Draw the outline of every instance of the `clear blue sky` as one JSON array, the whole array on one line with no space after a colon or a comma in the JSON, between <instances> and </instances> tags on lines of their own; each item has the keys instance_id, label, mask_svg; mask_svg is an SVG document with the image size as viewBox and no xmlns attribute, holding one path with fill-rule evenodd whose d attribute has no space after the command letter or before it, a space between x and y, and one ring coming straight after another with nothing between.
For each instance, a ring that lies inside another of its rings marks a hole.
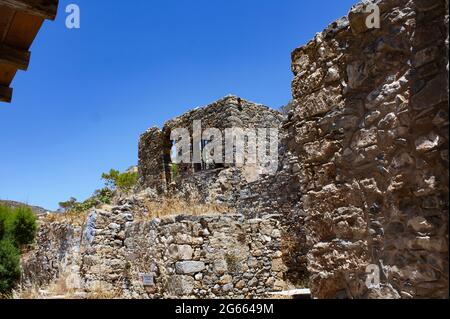
<instances>
[{"instance_id":1,"label":"clear blue sky","mask_svg":"<svg viewBox=\"0 0 450 319\"><path fill-rule=\"evenodd\" d=\"M12 104L0 104L0 198L21 201L55 210L59 202L73 196L81 200L102 186L101 173L112 168L124 169L137 163L138 136L149 127L162 125L165 121L194 107L208 104L230 93L276 108L288 102L291 95L290 53L295 48L304 44L335 19L345 15L356 0L175 0L130 0L126 1L96 0L61 0L57 21L45 23L32 48L31 66L27 72L19 72L12 84L15 90ZM65 6L74 2L81 7L81 30L70 30L65 27Z\"/></svg>"}]
</instances>

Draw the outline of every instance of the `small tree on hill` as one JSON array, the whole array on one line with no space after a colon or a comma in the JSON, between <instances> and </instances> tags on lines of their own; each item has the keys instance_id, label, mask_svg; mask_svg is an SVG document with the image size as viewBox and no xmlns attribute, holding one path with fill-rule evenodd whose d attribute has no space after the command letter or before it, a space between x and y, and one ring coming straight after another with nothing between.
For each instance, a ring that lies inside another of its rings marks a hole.
<instances>
[{"instance_id":1,"label":"small tree on hill","mask_svg":"<svg viewBox=\"0 0 450 319\"><path fill-rule=\"evenodd\" d=\"M111 169L109 173L102 174L102 178L105 182L106 186L113 190L118 190L124 192L129 192L136 184L138 180L138 173L134 172L127 172L121 173L117 170Z\"/></svg>"},{"instance_id":2,"label":"small tree on hill","mask_svg":"<svg viewBox=\"0 0 450 319\"><path fill-rule=\"evenodd\" d=\"M16 246L9 240L0 240L0 294L6 294L10 292L14 287L15 283L20 279L20 257L19 252Z\"/></svg>"},{"instance_id":3,"label":"small tree on hill","mask_svg":"<svg viewBox=\"0 0 450 319\"><path fill-rule=\"evenodd\" d=\"M18 208L12 221L11 229L10 231L13 239L17 246L20 247L27 245L32 244L35 238L37 230L36 216L34 214L30 209L22 208Z\"/></svg>"}]
</instances>

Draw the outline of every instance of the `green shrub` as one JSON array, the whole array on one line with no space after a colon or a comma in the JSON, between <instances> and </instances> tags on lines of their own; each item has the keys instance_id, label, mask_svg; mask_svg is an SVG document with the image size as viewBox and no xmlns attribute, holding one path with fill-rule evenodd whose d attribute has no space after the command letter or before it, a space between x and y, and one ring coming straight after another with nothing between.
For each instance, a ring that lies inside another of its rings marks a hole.
<instances>
[{"instance_id":1,"label":"green shrub","mask_svg":"<svg viewBox=\"0 0 450 319\"><path fill-rule=\"evenodd\" d=\"M107 187L113 190L117 189L124 192L128 192L137 184L138 178L138 173L134 172L129 172L121 173L117 170L111 169L109 173L102 174L102 179L104 180Z\"/></svg>"},{"instance_id":2,"label":"green shrub","mask_svg":"<svg viewBox=\"0 0 450 319\"><path fill-rule=\"evenodd\" d=\"M18 248L33 243L37 229L36 217L32 210L25 207L15 208L4 207L0 206L0 240L5 239L11 240Z\"/></svg>"},{"instance_id":3,"label":"green shrub","mask_svg":"<svg viewBox=\"0 0 450 319\"><path fill-rule=\"evenodd\" d=\"M5 294L10 292L17 280L20 280L20 249L24 246L32 243L35 239L37 228L36 217L31 209L25 207L21 208L13 208L2 206L0 206L0 295Z\"/></svg>"},{"instance_id":4,"label":"green shrub","mask_svg":"<svg viewBox=\"0 0 450 319\"><path fill-rule=\"evenodd\" d=\"M111 204L113 196L113 191L108 188L103 188L95 191L94 195L82 202L78 202L75 198L71 198L67 201L58 203L60 207L64 212L68 212L81 213L87 211L102 204Z\"/></svg>"},{"instance_id":5,"label":"green shrub","mask_svg":"<svg viewBox=\"0 0 450 319\"><path fill-rule=\"evenodd\" d=\"M108 188L105 188L95 191L94 195L95 197L100 203L105 204L111 204L114 194L112 190Z\"/></svg>"},{"instance_id":6,"label":"green shrub","mask_svg":"<svg viewBox=\"0 0 450 319\"><path fill-rule=\"evenodd\" d=\"M65 211L71 211L80 203L78 203L76 198L72 197L67 201L61 202L59 204L60 208L61 208Z\"/></svg>"},{"instance_id":7,"label":"green shrub","mask_svg":"<svg viewBox=\"0 0 450 319\"><path fill-rule=\"evenodd\" d=\"M136 184L138 180L138 174L136 173L127 172L125 173L120 174L119 178L117 182L117 186L119 190L127 192L131 190Z\"/></svg>"},{"instance_id":8,"label":"green shrub","mask_svg":"<svg viewBox=\"0 0 450 319\"><path fill-rule=\"evenodd\" d=\"M117 186L117 182L119 178L120 172L117 170L112 169L108 172L110 173L104 173L102 174L102 178L105 182L106 187L110 189L115 189Z\"/></svg>"},{"instance_id":9,"label":"green shrub","mask_svg":"<svg viewBox=\"0 0 450 319\"><path fill-rule=\"evenodd\" d=\"M85 212L102 204L111 204L116 190L127 193L132 190L137 183L138 179L138 173L129 171L121 174L118 170L111 169L108 173L103 173L101 178L105 181L106 187L96 191L90 198L82 202L78 202L76 198L71 198L67 201L58 203L60 207L64 212L79 213Z\"/></svg>"},{"instance_id":10,"label":"green shrub","mask_svg":"<svg viewBox=\"0 0 450 319\"><path fill-rule=\"evenodd\" d=\"M0 240L5 237L6 231L6 226L7 218L10 213L10 209L6 207L0 206Z\"/></svg>"},{"instance_id":11,"label":"green shrub","mask_svg":"<svg viewBox=\"0 0 450 319\"><path fill-rule=\"evenodd\" d=\"M20 257L19 252L16 246L9 240L4 239L0 241L0 294L4 294L9 293L14 286L16 282L20 279Z\"/></svg>"},{"instance_id":12,"label":"green shrub","mask_svg":"<svg viewBox=\"0 0 450 319\"><path fill-rule=\"evenodd\" d=\"M175 181L178 177L179 173L179 169L177 164L176 163L172 163L170 167L171 169L172 179Z\"/></svg>"},{"instance_id":13,"label":"green shrub","mask_svg":"<svg viewBox=\"0 0 450 319\"><path fill-rule=\"evenodd\" d=\"M15 210L15 211L11 219L11 224L8 230L14 241L17 246L20 247L27 245L32 244L35 238L37 230L36 216L30 209L26 208L19 208Z\"/></svg>"}]
</instances>

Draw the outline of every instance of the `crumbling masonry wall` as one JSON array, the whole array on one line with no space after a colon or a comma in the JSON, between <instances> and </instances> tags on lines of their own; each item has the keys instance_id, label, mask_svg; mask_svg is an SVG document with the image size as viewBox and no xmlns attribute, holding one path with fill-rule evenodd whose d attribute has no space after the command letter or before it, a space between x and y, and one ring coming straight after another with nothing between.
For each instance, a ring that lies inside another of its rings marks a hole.
<instances>
[{"instance_id":1,"label":"crumbling masonry wall","mask_svg":"<svg viewBox=\"0 0 450 319\"><path fill-rule=\"evenodd\" d=\"M139 143L139 152L138 156L139 160L138 170L139 174L139 183L144 186L154 188L158 193L162 193L167 190L167 174L165 164L166 159L170 154L171 147L170 142L166 141L164 133L158 128L151 128L141 135Z\"/></svg>"},{"instance_id":2,"label":"crumbling masonry wall","mask_svg":"<svg viewBox=\"0 0 450 319\"><path fill-rule=\"evenodd\" d=\"M82 235L82 228L62 223L41 223L37 235L37 248L25 254L22 258L22 272L21 285L25 288L32 288L45 286L59 277L66 276L69 284L74 288L78 287L80 266L79 260Z\"/></svg>"},{"instance_id":3,"label":"crumbling masonry wall","mask_svg":"<svg viewBox=\"0 0 450 319\"><path fill-rule=\"evenodd\" d=\"M299 158L301 168L298 175L300 180L301 204L306 215L305 224L309 249L308 262L313 296L321 298L448 298L448 32L448 0L387 0L377 2L381 11L381 29L367 29L363 3L354 7L348 17L335 22L308 44L294 51L292 55L292 69L295 75L292 88L296 106L289 118L290 148ZM381 285L375 283L369 290L366 284L366 267L372 264L380 268Z\"/></svg>"},{"instance_id":4,"label":"crumbling masonry wall","mask_svg":"<svg viewBox=\"0 0 450 319\"><path fill-rule=\"evenodd\" d=\"M176 216L146 221L134 219L132 206L128 204L112 208L110 211L96 210L91 213L82 229L66 223L57 222L41 224L35 249L24 256L23 263L22 288L38 287L44 290L48 284L59 282L67 291L72 291L75 297L85 298L99 293L103 296L146 299L167 298L262 298L273 292L286 289L284 274L287 269L282 259L280 223L274 215L263 218L248 219L241 215L237 214L202 216Z\"/></svg>"},{"instance_id":5,"label":"crumbling masonry wall","mask_svg":"<svg viewBox=\"0 0 450 319\"><path fill-rule=\"evenodd\" d=\"M130 265L132 290L128 293L133 297L168 298L192 297L199 298L255 298L267 296L268 293L285 289L284 273L287 269L282 259L280 222L276 218L247 219L242 215L224 215L219 216L182 216L132 224L127 229L127 239L125 243L127 251L126 259ZM144 287L138 274L145 273L154 278L154 282Z\"/></svg>"}]
</instances>

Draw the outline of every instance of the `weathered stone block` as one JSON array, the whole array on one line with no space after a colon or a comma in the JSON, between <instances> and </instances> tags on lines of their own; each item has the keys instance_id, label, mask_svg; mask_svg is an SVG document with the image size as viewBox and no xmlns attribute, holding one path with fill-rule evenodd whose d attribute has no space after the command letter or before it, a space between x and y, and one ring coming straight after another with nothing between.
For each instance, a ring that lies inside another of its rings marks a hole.
<instances>
[{"instance_id":1,"label":"weathered stone block","mask_svg":"<svg viewBox=\"0 0 450 319\"><path fill-rule=\"evenodd\" d=\"M435 105L448 101L448 79L447 74L442 74L437 76L427 83L425 87L422 90L412 97L411 102L412 107L416 110L422 110Z\"/></svg>"},{"instance_id":2,"label":"weathered stone block","mask_svg":"<svg viewBox=\"0 0 450 319\"><path fill-rule=\"evenodd\" d=\"M205 270L205 264L204 262L190 261L185 261L181 262L177 262L175 265L176 272L179 274L192 274L200 272L204 270Z\"/></svg>"},{"instance_id":3,"label":"weathered stone block","mask_svg":"<svg viewBox=\"0 0 450 319\"><path fill-rule=\"evenodd\" d=\"M193 292L195 284L195 280L192 277L188 276L183 276L173 275L168 278L168 292L173 296L182 296L189 295Z\"/></svg>"},{"instance_id":4,"label":"weathered stone block","mask_svg":"<svg viewBox=\"0 0 450 319\"><path fill-rule=\"evenodd\" d=\"M421 153L428 152L433 150L440 146L443 142L442 138L437 134L433 132L431 132L431 133L425 136L423 136L419 138L415 141L416 150Z\"/></svg>"},{"instance_id":5,"label":"weathered stone block","mask_svg":"<svg viewBox=\"0 0 450 319\"><path fill-rule=\"evenodd\" d=\"M191 246L187 245L170 245L168 251L169 251L169 255L172 259L179 260L191 260L193 256L194 252L194 250Z\"/></svg>"}]
</instances>

